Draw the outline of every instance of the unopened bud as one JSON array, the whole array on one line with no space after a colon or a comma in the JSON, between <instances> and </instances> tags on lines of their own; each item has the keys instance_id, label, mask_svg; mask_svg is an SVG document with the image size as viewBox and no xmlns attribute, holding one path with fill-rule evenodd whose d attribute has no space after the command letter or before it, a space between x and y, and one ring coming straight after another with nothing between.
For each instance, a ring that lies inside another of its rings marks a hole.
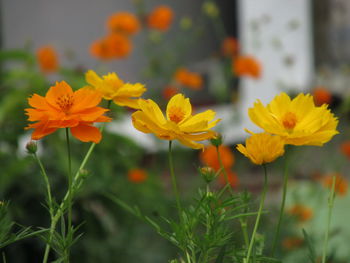
<instances>
[{"instance_id":1,"label":"unopened bud","mask_svg":"<svg viewBox=\"0 0 350 263\"><path fill-rule=\"evenodd\" d=\"M202 7L203 12L208 16L212 18L216 18L219 14L219 10L216 4L215 3L211 1L208 1L204 3Z\"/></svg>"},{"instance_id":2,"label":"unopened bud","mask_svg":"<svg viewBox=\"0 0 350 263\"><path fill-rule=\"evenodd\" d=\"M189 17L183 17L180 21L180 25L181 29L186 30L190 29L192 26L192 19Z\"/></svg>"},{"instance_id":3,"label":"unopened bud","mask_svg":"<svg viewBox=\"0 0 350 263\"><path fill-rule=\"evenodd\" d=\"M27 143L26 146L27 152L30 154L35 154L37 151L37 143L35 141L31 141Z\"/></svg>"},{"instance_id":4,"label":"unopened bud","mask_svg":"<svg viewBox=\"0 0 350 263\"><path fill-rule=\"evenodd\" d=\"M207 167L203 167L199 169L199 171L202 177L205 181L206 183L210 183L211 182L216 178L217 174L217 172L211 167L205 166Z\"/></svg>"},{"instance_id":5,"label":"unopened bud","mask_svg":"<svg viewBox=\"0 0 350 263\"><path fill-rule=\"evenodd\" d=\"M210 139L210 141L213 146L220 147L218 146L222 145L222 135L218 133L217 133L214 138Z\"/></svg>"}]
</instances>

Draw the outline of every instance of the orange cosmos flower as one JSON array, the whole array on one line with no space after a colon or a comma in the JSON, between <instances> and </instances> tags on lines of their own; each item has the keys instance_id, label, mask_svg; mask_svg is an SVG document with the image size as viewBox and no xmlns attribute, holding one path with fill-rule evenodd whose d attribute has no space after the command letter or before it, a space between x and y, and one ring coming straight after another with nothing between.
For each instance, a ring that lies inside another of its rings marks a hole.
<instances>
[{"instance_id":1,"label":"orange cosmos flower","mask_svg":"<svg viewBox=\"0 0 350 263\"><path fill-rule=\"evenodd\" d=\"M349 159L350 159L350 141L346 141L342 143L340 147L341 148L341 152Z\"/></svg>"},{"instance_id":2,"label":"orange cosmos flower","mask_svg":"<svg viewBox=\"0 0 350 263\"><path fill-rule=\"evenodd\" d=\"M57 71L58 67L58 60L56 52L52 46L43 46L37 50L37 58L41 72L48 73Z\"/></svg>"},{"instance_id":3,"label":"orange cosmos flower","mask_svg":"<svg viewBox=\"0 0 350 263\"><path fill-rule=\"evenodd\" d=\"M179 92L178 88L175 88L177 87L171 85L167 85L163 90L162 93L163 97L168 100L172 97Z\"/></svg>"},{"instance_id":4,"label":"orange cosmos flower","mask_svg":"<svg viewBox=\"0 0 350 263\"><path fill-rule=\"evenodd\" d=\"M223 55L227 57L231 57L235 56L238 52L239 46L237 39L233 37L226 37L222 43L221 50Z\"/></svg>"},{"instance_id":5,"label":"orange cosmos flower","mask_svg":"<svg viewBox=\"0 0 350 263\"><path fill-rule=\"evenodd\" d=\"M204 151L201 152L199 157L200 157L201 162L206 165L211 167L217 171L221 168L218 156L216 147L212 145L205 147ZM232 167L235 161L235 160L234 156L232 152L227 146L221 145L219 147L219 151L222 162L225 169L230 168Z\"/></svg>"},{"instance_id":6,"label":"orange cosmos flower","mask_svg":"<svg viewBox=\"0 0 350 263\"><path fill-rule=\"evenodd\" d=\"M298 221L303 222L310 220L313 216L313 212L311 208L301 205L297 204L290 208L288 212L292 215L296 217Z\"/></svg>"},{"instance_id":7,"label":"orange cosmos flower","mask_svg":"<svg viewBox=\"0 0 350 263\"><path fill-rule=\"evenodd\" d=\"M185 86L194 90L198 90L202 89L203 85L203 80L200 74L192 72L191 72L185 68L179 68L175 73L174 77L177 82L182 85Z\"/></svg>"},{"instance_id":8,"label":"orange cosmos flower","mask_svg":"<svg viewBox=\"0 0 350 263\"><path fill-rule=\"evenodd\" d=\"M147 20L148 27L162 31L164 31L168 30L172 22L173 18L173 12L171 8L167 6L163 5L157 7L148 15Z\"/></svg>"},{"instance_id":9,"label":"orange cosmos flower","mask_svg":"<svg viewBox=\"0 0 350 263\"><path fill-rule=\"evenodd\" d=\"M335 174L330 174L325 176L323 179L323 185L328 188L330 189L332 188L333 176L337 177L336 178L335 183L335 193L340 194L338 195L343 196L347 194L348 188L348 183L346 179L341 175L338 173L333 173Z\"/></svg>"},{"instance_id":10,"label":"orange cosmos flower","mask_svg":"<svg viewBox=\"0 0 350 263\"><path fill-rule=\"evenodd\" d=\"M324 104L330 104L332 100L332 96L331 93L324 87L321 86L314 88L313 92L314 102L316 106L320 106Z\"/></svg>"},{"instance_id":11,"label":"orange cosmos flower","mask_svg":"<svg viewBox=\"0 0 350 263\"><path fill-rule=\"evenodd\" d=\"M292 250L301 247L304 241L304 240L298 237L286 237L282 242L282 246L287 250Z\"/></svg>"},{"instance_id":12,"label":"orange cosmos flower","mask_svg":"<svg viewBox=\"0 0 350 263\"><path fill-rule=\"evenodd\" d=\"M115 32L123 33L129 35L131 35L137 33L140 29L140 23L138 19L135 15L128 12L121 12L111 15L107 20L107 26L110 31Z\"/></svg>"},{"instance_id":13,"label":"orange cosmos flower","mask_svg":"<svg viewBox=\"0 0 350 263\"><path fill-rule=\"evenodd\" d=\"M257 79L261 77L261 71L262 71L260 63L253 57L251 56L239 56L233 60L232 66L233 68L233 73L238 76L249 76Z\"/></svg>"},{"instance_id":14,"label":"orange cosmos flower","mask_svg":"<svg viewBox=\"0 0 350 263\"><path fill-rule=\"evenodd\" d=\"M70 128L72 135L83 142L87 142L91 141L97 144L101 139L101 134L98 128L91 126L95 122L109 122L111 119L103 115L108 110L97 106L100 102L102 97L100 93L96 91L88 89L80 89L74 92L70 86L64 81L61 82L57 82L55 86L50 87L44 98L36 93L28 99L29 106L34 107L25 109L28 116L28 120L35 123L30 124L24 129L34 129L32 136L32 140L38 140L60 128Z\"/></svg>"},{"instance_id":15,"label":"orange cosmos flower","mask_svg":"<svg viewBox=\"0 0 350 263\"><path fill-rule=\"evenodd\" d=\"M147 178L147 174L144 170L140 169L132 169L128 171L128 180L134 183L140 183L144 182Z\"/></svg>"},{"instance_id":16,"label":"orange cosmos flower","mask_svg":"<svg viewBox=\"0 0 350 263\"><path fill-rule=\"evenodd\" d=\"M114 59L123 58L129 55L132 49L132 45L130 41L126 36L122 34L114 33L115 34L111 34L104 38L96 41L91 45L90 50L91 55L92 55L100 59L107 60Z\"/></svg>"},{"instance_id":17,"label":"orange cosmos flower","mask_svg":"<svg viewBox=\"0 0 350 263\"><path fill-rule=\"evenodd\" d=\"M239 179L236 173L230 170L231 169L226 169L227 177L229 184L234 188L238 186L239 184ZM226 185L227 181L226 182L226 177L224 173L225 172L221 172L219 176L219 183L224 186Z\"/></svg>"}]
</instances>

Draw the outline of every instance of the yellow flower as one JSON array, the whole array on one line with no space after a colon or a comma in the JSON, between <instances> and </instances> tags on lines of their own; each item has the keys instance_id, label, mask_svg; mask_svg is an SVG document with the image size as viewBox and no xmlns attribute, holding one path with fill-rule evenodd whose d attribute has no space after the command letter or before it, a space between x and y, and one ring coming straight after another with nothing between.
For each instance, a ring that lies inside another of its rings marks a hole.
<instances>
[{"instance_id":1,"label":"yellow flower","mask_svg":"<svg viewBox=\"0 0 350 263\"><path fill-rule=\"evenodd\" d=\"M184 145L196 149L203 149L204 145L195 142L206 140L215 137L216 133L210 129L214 127L220 120L213 121L215 115L215 111L209 110L192 116L192 107L190 101L181 94L177 94L172 97L168 103L166 111L166 119L164 116L158 105L152 100L139 100L140 110L132 114L132 119L134 127L138 130L145 133L154 133L158 138L166 140L172 140L177 139Z\"/></svg>"},{"instance_id":2,"label":"yellow flower","mask_svg":"<svg viewBox=\"0 0 350 263\"><path fill-rule=\"evenodd\" d=\"M118 77L116 73L109 73L101 77L98 76L93 70L89 70L86 74L86 81L95 89L101 92L104 99L109 100L113 100L115 104L121 106L125 106L136 109L139 109L138 103L138 99L146 90L143 84L138 83L134 84L126 83Z\"/></svg>"},{"instance_id":3,"label":"yellow flower","mask_svg":"<svg viewBox=\"0 0 350 263\"><path fill-rule=\"evenodd\" d=\"M248 158L255 164L259 165L272 162L276 159L284 154L284 142L282 138L278 136L271 135L267 133L260 133L256 134L249 132L253 135L246 140L246 146L242 145L243 144L238 144L236 148L240 152Z\"/></svg>"},{"instance_id":4,"label":"yellow flower","mask_svg":"<svg viewBox=\"0 0 350 263\"><path fill-rule=\"evenodd\" d=\"M315 106L314 101L312 96L308 94L299 94L296 98L292 99L285 93L282 93L277 96L266 106L263 105L259 99L255 104L253 108L250 108L248 112L251 120L257 125L269 133L279 135L284 139L286 144L299 145L310 145L321 146L330 140L335 135L339 133L336 129L339 120L333 115L327 107L327 105L323 105L319 107Z\"/></svg>"}]
</instances>

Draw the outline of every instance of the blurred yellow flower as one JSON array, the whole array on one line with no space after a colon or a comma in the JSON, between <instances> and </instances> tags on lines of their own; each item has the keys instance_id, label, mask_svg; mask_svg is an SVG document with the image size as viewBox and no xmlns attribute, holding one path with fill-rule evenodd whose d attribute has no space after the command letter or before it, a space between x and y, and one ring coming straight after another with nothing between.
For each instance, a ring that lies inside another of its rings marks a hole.
<instances>
[{"instance_id":1,"label":"blurred yellow flower","mask_svg":"<svg viewBox=\"0 0 350 263\"><path fill-rule=\"evenodd\" d=\"M255 164L259 165L272 162L276 159L284 154L284 142L282 138L278 136L271 135L267 133L260 133L256 134L249 132L253 135L246 140L246 146L242 145L243 144L238 144L236 148L240 152L248 158Z\"/></svg>"},{"instance_id":2,"label":"blurred yellow flower","mask_svg":"<svg viewBox=\"0 0 350 263\"><path fill-rule=\"evenodd\" d=\"M95 89L102 93L104 99L109 100L113 100L114 103L120 106L125 106L136 109L139 109L138 103L138 99L146 90L143 84L138 83L134 84L126 83L118 77L116 73L109 73L101 77L98 76L93 70L89 70L85 75L87 83L91 85Z\"/></svg>"},{"instance_id":3,"label":"blurred yellow flower","mask_svg":"<svg viewBox=\"0 0 350 263\"><path fill-rule=\"evenodd\" d=\"M203 149L204 145L196 142L214 138L216 133L210 129L214 127L220 120L213 121L215 115L215 111L209 110L192 116L192 107L190 101L181 94L177 94L172 97L168 103L166 111L166 119L164 116L158 105L152 100L139 100L140 110L132 114L132 119L134 127L138 130L145 133L154 133L158 138L166 140L177 140L184 145L196 149Z\"/></svg>"},{"instance_id":4,"label":"blurred yellow flower","mask_svg":"<svg viewBox=\"0 0 350 263\"><path fill-rule=\"evenodd\" d=\"M310 145L321 146L330 140L335 135L339 133L336 129L339 120L332 114L325 104L319 107L315 106L313 98L310 94L299 94L296 98L292 99L285 93L282 93L277 96L266 106L263 105L259 99L255 104L253 108L250 108L248 112L251 120L257 125L269 133L279 135L284 139L286 144L299 145Z\"/></svg>"}]
</instances>

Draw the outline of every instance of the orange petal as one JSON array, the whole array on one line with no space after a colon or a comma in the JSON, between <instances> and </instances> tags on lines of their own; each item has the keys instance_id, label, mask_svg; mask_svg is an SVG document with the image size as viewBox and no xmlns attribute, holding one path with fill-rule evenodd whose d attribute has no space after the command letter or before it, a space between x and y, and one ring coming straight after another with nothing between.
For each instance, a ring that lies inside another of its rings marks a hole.
<instances>
[{"instance_id":1,"label":"orange petal","mask_svg":"<svg viewBox=\"0 0 350 263\"><path fill-rule=\"evenodd\" d=\"M81 88L74 93L74 103L71 109L71 113L76 113L86 109L89 108L96 107L100 102L102 98L102 97L101 93L95 90L88 88Z\"/></svg>"},{"instance_id":2,"label":"orange petal","mask_svg":"<svg viewBox=\"0 0 350 263\"><path fill-rule=\"evenodd\" d=\"M99 143L102 137L101 133L97 127L91 126L81 124L79 125L71 128L71 132L73 136L77 138L79 140L85 142L90 142Z\"/></svg>"},{"instance_id":3,"label":"orange petal","mask_svg":"<svg viewBox=\"0 0 350 263\"><path fill-rule=\"evenodd\" d=\"M40 122L33 124L27 125L29 126L25 128L27 129L34 128L34 130L31 137L32 137L33 140L38 140L44 137L45 136L50 134L56 131L58 129L56 128L48 128L48 122L46 121L42 122Z\"/></svg>"},{"instance_id":4,"label":"orange petal","mask_svg":"<svg viewBox=\"0 0 350 263\"><path fill-rule=\"evenodd\" d=\"M73 91L69 84L68 84L64 81L60 81L62 82L56 82L56 85L51 87L50 88L45 97L48 103L53 106L59 109L60 109L60 106L56 103L57 99L66 95L73 96Z\"/></svg>"}]
</instances>

